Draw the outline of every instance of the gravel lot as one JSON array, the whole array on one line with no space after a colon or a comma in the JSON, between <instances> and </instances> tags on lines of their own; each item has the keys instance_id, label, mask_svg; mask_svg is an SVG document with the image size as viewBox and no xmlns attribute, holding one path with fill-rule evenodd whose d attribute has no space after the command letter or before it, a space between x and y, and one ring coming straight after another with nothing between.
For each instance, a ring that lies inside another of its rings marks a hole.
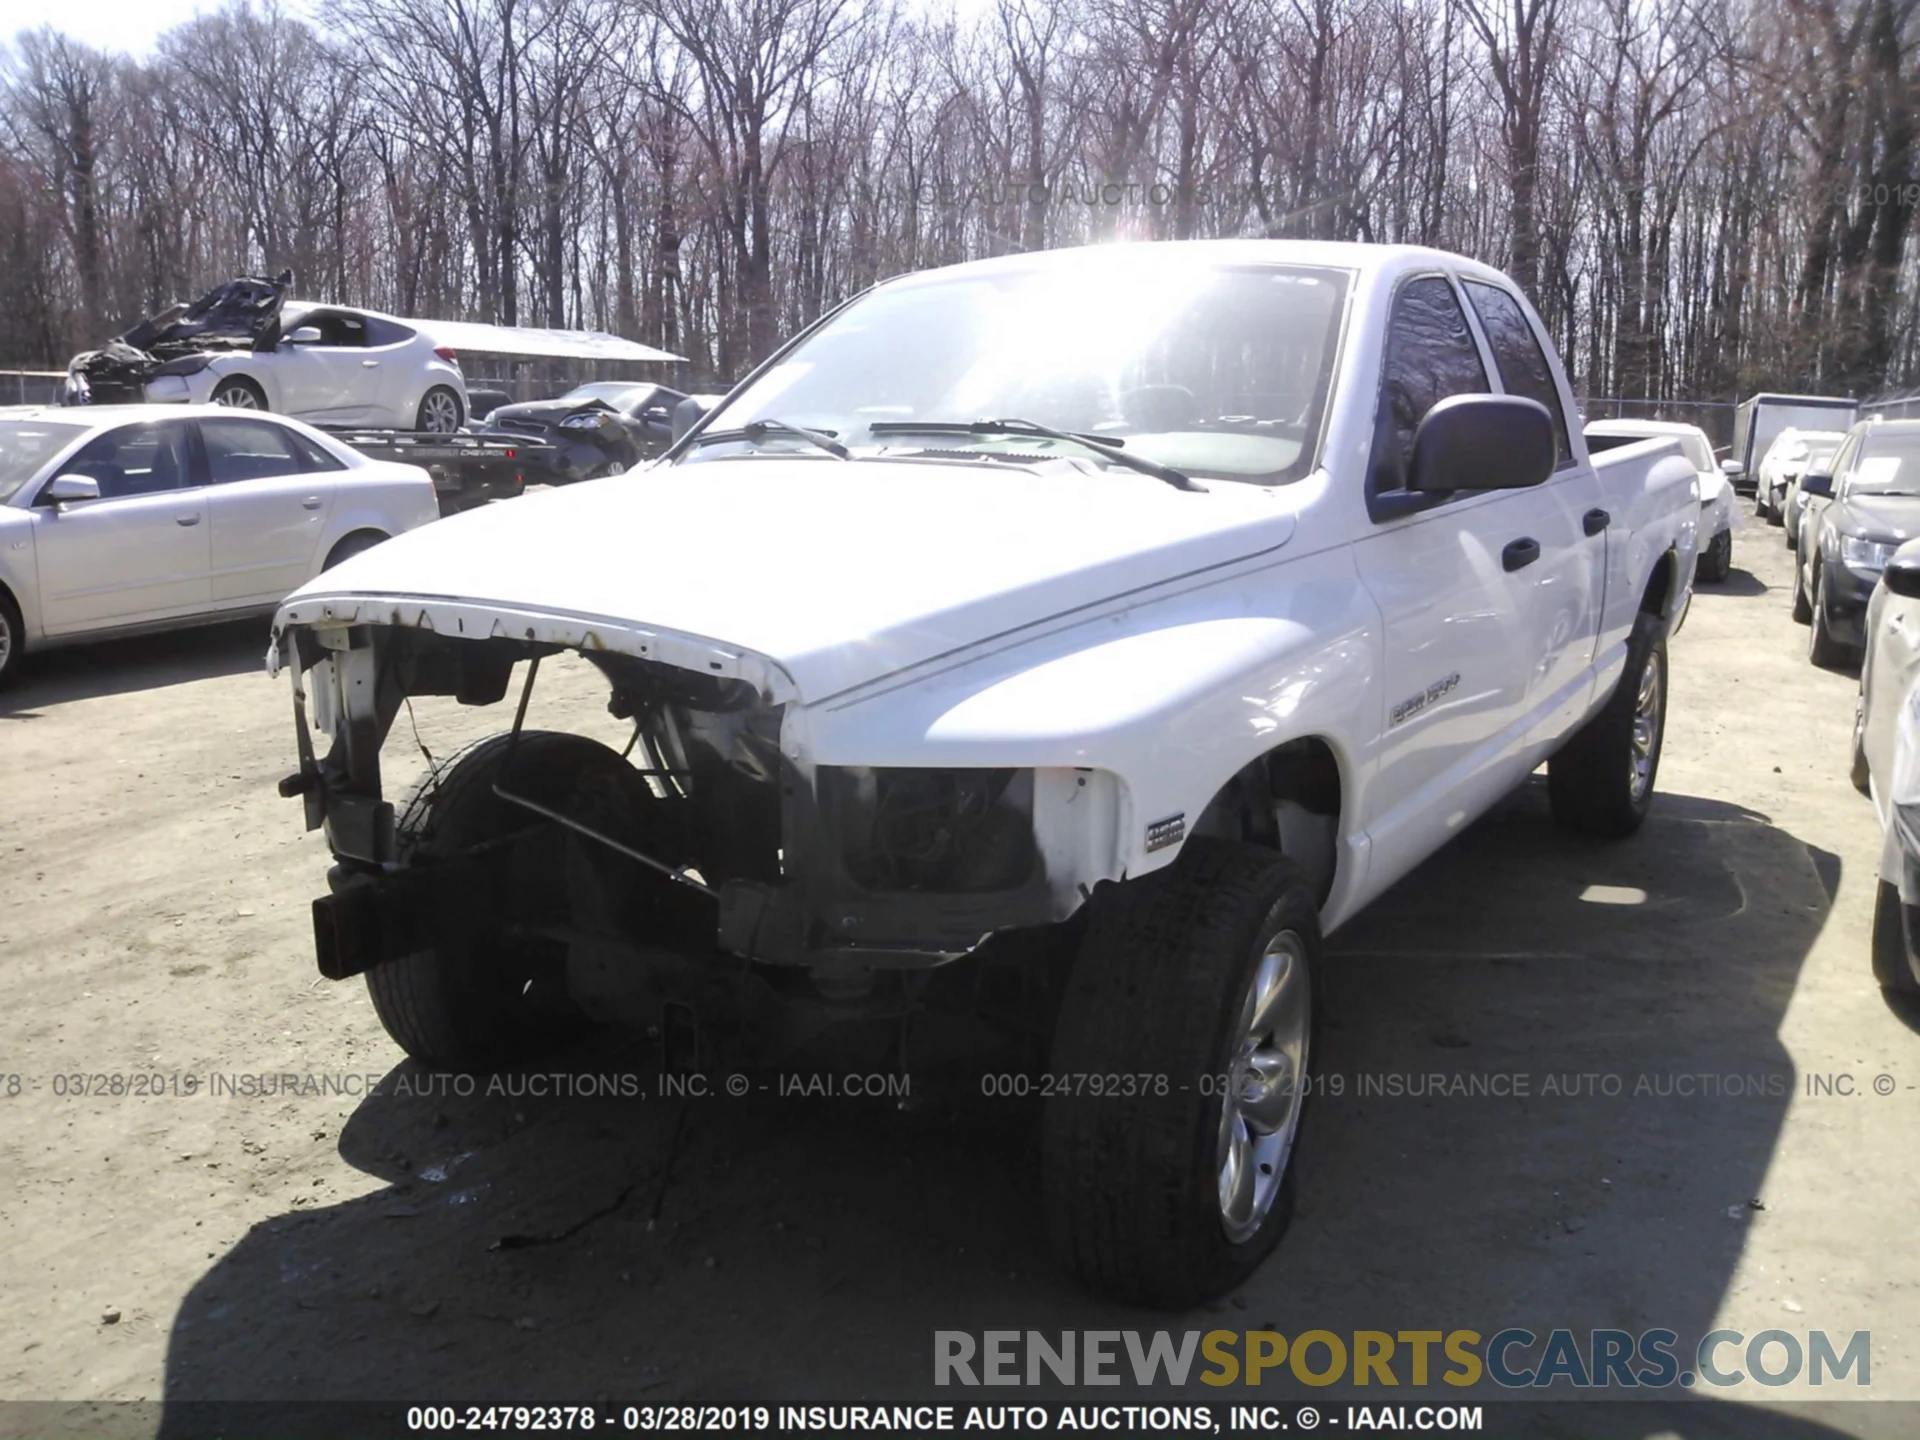
<instances>
[{"instance_id":1,"label":"gravel lot","mask_svg":"<svg viewBox=\"0 0 1920 1440\"><path fill-rule=\"evenodd\" d=\"M1170 1321L1089 1301L1051 1267L1039 1225L1029 1107L1006 1102L899 1109L881 1101L717 1097L695 1102L401 1093L428 1084L385 1037L360 986L315 977L307 912L329 859L273 785L293 767L287 686L261 674L264 626L251 624L43 657L0 702L0 1297L0 1399L78 1401L237 1398L850 1400L912 1395L930 1384L933 1329L1154 1327ZM1293 1233L1246 1291L1171 1328L1585 1328L1873 1331L1873 1397L1920 1400L1920 1305L1911 1253L1920 1017L1891 1007L1870 980L1866 950L1878 844L1870 810L1845 779L1854 679L1811 669L1787 607L1788 559L1776 530L1748 522L1729 584L1701 592L1672 651L1672 702L1655 816L1633 842L1593 847L1553 828L1538 781L1467 833L1332 941L1323 1070L1346 1080L1311 1116ZM1360 1096L1362 1077L1435 1072L1528 1076L1526 1099ZM597 679L576 671L543 681L531 721L608 732ZM212 1078L287 1074L384 1078L380 1094L212 1095ZM645 1044L603 1035L545 1069L653 1076ZM435 755L511 716L420 704L418 733ZM199 1094L73 1094L65 1076L197 1077ZM1716 1093L1674 1094L1673 1076L1721 1076ZM403 770L413 742L404 716L387 754ZM1838 1072L1853 1076L1851 1096L1808 1092ZM1746 1385L1720 1402L1804 1396ZM1886 1432L1886 1423L1826 1416L1837 1429Z\"/></svg>"}]
</instances>

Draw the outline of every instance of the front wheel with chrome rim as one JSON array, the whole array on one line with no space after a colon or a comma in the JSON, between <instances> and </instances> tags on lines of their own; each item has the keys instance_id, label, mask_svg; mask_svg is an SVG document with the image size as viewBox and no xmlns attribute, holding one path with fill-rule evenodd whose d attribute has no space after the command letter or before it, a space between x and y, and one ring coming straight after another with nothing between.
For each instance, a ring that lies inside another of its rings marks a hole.
<instances>
[{"instance_id":1,"label":"front wheel with chrome rim","mask_svg":"<svg viewBox=\"0 0 1920 1440\"><path fill-rule=\"evenodd\" d=\"M0 589L0 686L6 685L18 671L22 658L24 636L21 616L17 606L4 589Z\"/></svg>"},{"instance_id":2,"label":"front wheel with chrome rim","mask_svg":"<svg viewBox=\"0 0 1920 1440\"><path fill-rule=\"evenodd\" d=\"M1651 806L1663 742L1668 676L1664 618L1644 610L1635 620L1620 681L1605 706L1553 755L1548 766L1549 798L1554 817L1572 831L1599 838L1624 838L1639 827Z\"/></svg>"},{"instance_id":3,"label":"front wheel with chrome rim","mask_svg":"<svg viewBox=\"0 0 1920 1440\"><path fill-rule=\"evenodd\" d=\"M1056 1252L1090 1289L1115 1299L1178 1310L1212 1298L1243 1282L1271 1253L1291 1220L1299 1140L1311 1087L1319 932L1317 899L1295 863L1263 847L1198 836L1166 870L1098 890L1060 1013L1050 1060L1042 1158L1048 1220Z\"/></svg>"}]
</instances>

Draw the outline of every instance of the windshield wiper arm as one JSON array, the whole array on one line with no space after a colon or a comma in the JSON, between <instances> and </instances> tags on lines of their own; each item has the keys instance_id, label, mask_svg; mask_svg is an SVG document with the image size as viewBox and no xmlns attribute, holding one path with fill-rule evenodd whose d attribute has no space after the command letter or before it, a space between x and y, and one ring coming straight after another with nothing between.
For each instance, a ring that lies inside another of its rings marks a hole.
<instances>
[{"instance_id":1,"label":"windshield wiper arm","mask_svg":"<svg viewBox=\"0 0 1920 1440\"><path fill-rule=\"evenodd\" d=\"M867 427L874 436L914 433L1029 436L1073 443L1094 449L1107 459L1185 491L1197 491L1201 489L1182 471L1125 452L1123 438L1065 431L1020 418L1004 418L957 422L923 421L876 422Z\"/></svg>"},{"instance_id":2,"label":"windshield wiper arm","mask_svg":"<svg viewBox=\"0 0 1920 1440\"><path fill-rule=\"evenodd\" d=\"M834 432L799 426L782 420L769 418L753 421L736 429L703 432L694 441L695 446L741 440L757 443L771 435L796 437L842 460L850 459L848 448L837 441Z\"/></svg>"}]
</instances>

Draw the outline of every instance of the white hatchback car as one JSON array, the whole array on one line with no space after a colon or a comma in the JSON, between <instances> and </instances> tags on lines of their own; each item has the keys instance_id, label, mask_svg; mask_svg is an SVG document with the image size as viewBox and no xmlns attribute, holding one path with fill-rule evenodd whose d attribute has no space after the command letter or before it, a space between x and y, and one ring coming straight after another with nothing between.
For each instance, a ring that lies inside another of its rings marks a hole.
<instances>
[{"instance_id":1,"label":"white hatchback car","mask_svg":"<svg viewBox=\"0 0 1920 1440\"><path fill-rule=\"evenodd\" d=\"M209 403L279 412L322 424L361 425L449 433L460 429L468 414L465 382L454 351L402 321L373 312L289 301L281 308L279 339L270 348L209 353L204 367L192 373L163 373L146 382L146 398L151 402Z\"/></svg>"},{"instance_id":2,"label":"white hatchback car","mask_svg":"<svg viewBox=\"0 0 1920 1440\"><path fill-rule=\"evenodd\" d=\"M24 651L118 634L182 627L271 610L290 592L339 560L438 517L432 478L418 467L375 461L294 420L213 408L151 405L0 409L0 685L16 671Z\"/></svg>"}]
</instances>

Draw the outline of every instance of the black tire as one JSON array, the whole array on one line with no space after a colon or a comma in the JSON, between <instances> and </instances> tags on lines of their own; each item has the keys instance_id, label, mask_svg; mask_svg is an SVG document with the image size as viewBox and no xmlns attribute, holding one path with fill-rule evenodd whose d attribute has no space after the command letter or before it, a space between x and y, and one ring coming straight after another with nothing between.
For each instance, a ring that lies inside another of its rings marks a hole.
<instances>
[{"instance_id":1,"label":"black tire","mask_svg":"<svg viewBox=\"0 0 1920 1440\"><path fill-rule=\"evenodd\" d=\"M1731 530L1723 530L1716 534L1698 560L1696 568L1697 578L1706 583L1721 583L1727 579L1731 569Z\"/></svg>"},{"instance_id":2,"label":"black tire","mask_svg":"<svg viewBox=\"0 0 1920 1440\"><path fill-rule=\"evenodd\" d=\"M1791 609L1791 617L1797 623L1806 624L1811 621L1812 611L1805 587L1803 569L1797 556L1794 566Z\"/></svg>"},{"instance_id":3,"label":"black tire","mask_svg":"<svg viewBox=\"0 0 1920 1440\"><path fill-rule=\"evenodd\" d=\"M1866 707L1865 683L1856 702L1856 712L1851 744L1850 781L1862 795L1870 795L1871 779L1870 767L1864 747L1864 730Z\"/></svg>"},{"instance_id":4,"label":"black tire","mask_svg":"<svg viewBox=\"0 0 1920 1440\"><path fill-rule=\"evenodd\" d=\"M216 386L210 398L212 404L228 406L234 408L264 411L269 409L266 396L262 388L255 381L243 376L233 376L225 378Z\"/></svg>"},{"instance_id":5,"label":"black tire","mask_svg":"<svg viewBox=\"0 0 1920 1440\"><path fill-rule=\"evenodd\" d=\"M465 421L465 412L457 392L446 386L434 386L424 394L417 410L415 426L416 431L435 433L454 433Z\"/></svg>"},{"instance_id":6,"label":"black tire","mask_svg":"<svg viewBox=\"0 0 1920 1440\"><path fill-rule=\"evenodd\" d=\"M1828 615L1826 570L1815 560L1813 591L1810 603L1810 627L1808 651L1809 660L1817 667L1828 669L1843 668L1854 660L1854 650L1833 636Z\"/></svg>"},{"instance_id":7,"label":"black tire","mask_svg":"<svg viewBox=\"0 0 1920 1440\"><path fill-rule=\"evenodd\" d=\"M1783 524L1785 545L1789 552L1797 552L1798 544L1798 524L1788 524L1783 516L1782 526Z\"/></svg>"},{"instance_id":8,"label":"black tire","mask_svg":"<svg viewBox=\"0 0 1920 1440\"><path fill-rule=\"evenodd\" d=\"M1874 979L1886 991L1902 994L1920 994L1920 975L1908 945L1900 893L1895 884L1882 879L1878 881L1871 936L1871 960Z\"/></svg>"},{"instance_id":9,"label":"black tire","mask_svg":"<svg viewBox=\"0 0 1920 1440\"><path fill-rule=\"evenodd\" d=\"M1637 830L1651 807L1663 743L1668 679L1665 622L1660 616L1644 611L1637 616L1619 683L1603 709L1550 758L1548 769L1550 807L1557 822L1577 833L1601 839L1622 839ZM1643 684L1651 668L1655 709L1649 745L1643 756L1634 740ZM1641 758L1645 760L1644 783L1639 779Z\"/></svg>"},{"instance_id":10,"label":"black tire","mask_svg":"<svg viewBox=\"0 0 1920 1440\"><path fill-rule=\"evenodd\" d=\"M1144 1092L1119 1098L1066 1091L1048 1097L1044 1117L1043 1166L1045 1206L1055 1252L1091 1291L1126 1302L1181 1310L1224 1293L1245 1280L1274 1250L1292 1217L1297 1154L1313 1056L1313 1001L1320 946L1317 903L1298 866L1275 852L1232 842L1196 837L1168 869L1095 892L1079 957L1069 978L1048 1066L1053 1075L1150 1076ZM1297 946L1306 1010L1290 1008L1304 1035L1291 1144L1254 1184L1271 1190L1264 1217L1252 1206L1243 1238L1230 1237L1219 1192L1225 1085L1208 1082L1227 1073L1240 1051L1244 1005L1271 945Z\"/></svg>"},{"instance_id":11,"label":"black tire","mask_svg":"<svg viewBox=\"0 0 1920 1440\"><path fill-rule=\"evenodd\" d=\"M0 687L5 687L19 671L23 661L25 640L23 620L18 607L12 598L4 589L0 589Z\"/></svg>"},{"instance_id":12,"label":"black tire","mask_svg":"<svg viewBox=\"0 0 1920 1440\"><path fill-rule=\"evenodd\" d=\"M366 972L369 995L386 1032L415 1060L432 1067L487 1068L553 1046L581 1028L582 1016L566 995L564 947L535 941L515 941L497 933L402 956ZM408 792L396 820L396 850L402 864L448 857L527 827L531 816L491 792L507 760L512 736L503 734L478 741L445 760ZM585 776L611 775L620 791L643 783L619 754L583 736L525 730L512 754L512 786L528 798L564 812L576 802Z\"/></svg>"},{"instance_id":13,"label":"black tire","mask_svg":"<svg viewBox=\"0 0 1920 1440\"><path fill-rule=\"evenodd\" d=\"M373 548L391 538L383 533L372 531L355 531L338 542L329 554L323 567L323 571L335 567L350 558Z\"/></svg>"}]
</instances>

